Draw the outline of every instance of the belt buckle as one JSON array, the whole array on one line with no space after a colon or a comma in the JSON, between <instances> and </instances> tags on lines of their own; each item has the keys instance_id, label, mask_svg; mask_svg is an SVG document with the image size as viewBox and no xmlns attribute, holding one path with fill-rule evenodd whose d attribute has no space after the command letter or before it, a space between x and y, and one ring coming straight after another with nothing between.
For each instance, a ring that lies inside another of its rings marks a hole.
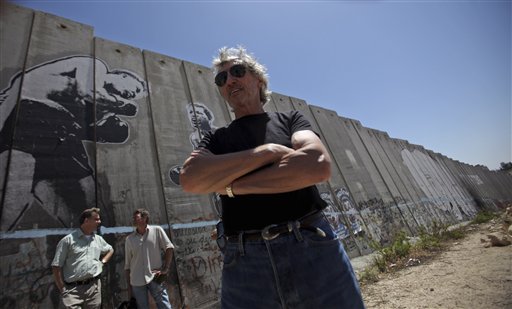
<instances>
[{"instance_id":1,"label":"belt buckle","mask_svg":"<svg viewBox=\"0 0 512 309\"><path fill-rule=\"evenodd\" d=\"M261 231L261 236L263 239L268 241L276 238L282 233L276 233L272 234L270 233L270 229L277 226L276 224L272 224L267 226Z\"/></svg>"}]
</instances>

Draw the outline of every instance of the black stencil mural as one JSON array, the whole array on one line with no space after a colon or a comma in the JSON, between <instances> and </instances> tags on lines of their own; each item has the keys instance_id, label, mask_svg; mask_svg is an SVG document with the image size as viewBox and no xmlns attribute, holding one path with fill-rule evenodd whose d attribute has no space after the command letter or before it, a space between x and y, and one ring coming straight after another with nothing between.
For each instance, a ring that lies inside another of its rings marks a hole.
<instances>
[{"instance_id":1,"label":"black stencil mural","mask_svg":"<svg viewBox=\"0 0 512 309\"><path fill-rule=\"evenodd\" d=\"M6 187L1 222L1 230L31 227L25 212L45 213L57 219L57 223L46 223L50 227L76 225L76 217L85 208L94 206L95 202L94 164L95 154L94 142L103 143L122 144L128 140L131 130L122 117L134 117L138 110L137 100L147 96L147 88L144 80L137 75L126 70L110 70L102 60L86 56L71 56L50 61L27 69L23 75L19 73L12 77L9 86L0 92L0 158L4 163L11 148L11 157ZM20 99L17 105L16 98L23 76L23 85ZM2 178L5 171L0 170Z\"/></svg>"},{"instance_id":2,"label":"black stencil mural","mask_svg":"<svg viewBox=\"0 0 512 309\"><path fill-rule=\"evenodd\" d=\"M204 103L187 103L186 108L187 116L191 125L193 131L190 133L189 140L194 150L197 148L201 139L205 132L211 131L217 129L213 124L215 118L213 113ZM173 165L169 170L169 177L172 183L178 186L180 185L179 180L179 174L181 169L181 165Z\"/></svg>"},{"instance_id":3,"label":"black stencil mural","mask_svg":"<svg viewBox=\"0 0 512 309\"><path fill-rule=\"evenodd\" d=\"M180 182L179 177L182 166L180 165L175 165L171 167L169 171L169 177L172 183L173 183L178 186L180 185Z\"/></svg>"},{"instance_id":4,"label":"black stencil mural","mask_svg":"<svg viewBox=\"0 0 512 309\"><path fill-rule=\"evenodd\" d=\"M214 119L214 115L210 109L206 105L202 103L188 103L187 106L187 112L188 118L193 129L193 132L189 135L190 142L194 149L196 149L204 133L216 129L216 128L213 124Z\"/></svg>"}]
</instances>

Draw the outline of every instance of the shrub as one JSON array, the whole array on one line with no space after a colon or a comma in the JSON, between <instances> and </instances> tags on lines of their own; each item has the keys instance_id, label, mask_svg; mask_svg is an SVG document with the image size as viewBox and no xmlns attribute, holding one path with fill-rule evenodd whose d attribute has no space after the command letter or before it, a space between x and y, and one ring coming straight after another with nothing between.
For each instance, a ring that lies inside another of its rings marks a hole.
<instances>
[{"instance_id":1,"label":"shrub","mask_svg":"<svg viewBox=\"0 0 512 309\"><path fill-rule=\"evenodd\" d=\"M432 234L427 232L425 228L422 226L419 231L419 241L414 245L417 247L424 250L428 250L434 248L440 248L441 246L440 238L435 236Z\"/></svg>"},{"instance_id":2,"label":"shrub","mask_svg":"<svg viewBox=\"0 0 512 309\"><path fill-rule=\"evenodd\" d=\"M378 275L379 271L377 270L375 266L369 266L362 271L359 276L359 280L360 282L369 283L377 282L379 279Z\"/></svg>"},{"instance_id":3,"label":"shrub","mask_svg":"<svg viewBox=\"0 0 512 309\"><path fill-rule=\"evenodd\" d=\"M374 263L378 270L382 272L387 271L388 264L394 263L398 260L409 255L412 246L407 239L407 235L404 231L400 231L400 232L396 234L390 246L384 247L378 243L374 241L369 244L375 251L379 252L379 256L374 259Z\"/></svg>"},{"instance_id":4,"label":"shrub","mask_svg":"<svg viewBox=\"0 0 512 309\"><path fill-rule=\"evenodd\" d=\"M485 223L497 217L497 215L491 212L487 211L480 211L472 221L472 224L476 224Z\"/></svg>"},{"instance_id":5,"label":"shrub","mask_svg":"<svg viewBox=\"0 0 512 309\"><path fill-rule=\"evenodd\" d=\"M448 240L451 239L461 239L465 237L465 229L463 228L456 228L458 229L448 230L443 234L444 239Z\"/></svg>"},{"instance_id":6,"label":"shrub","mask_svg":"<svg viewBox=\"0 0 512 309\"><path fill-rule=\"evenodd\" d=\"M447 225L437 223L433 222L429 232L425 227L420 227L419 232L419 239L413 246L409 241L405 232L401 231L396 234L389 246L384 247L379 243L373 240L369 246L379 254L374 259L372 265L368 267L361 273L360 278L361 282L376 282L378 279L378 273L384 273L389 271L392 264L394 271L405 267L405 262L409 257L420 258L428 258L437 252L444 246L443 243L452 239L459 239L465 237L465 228L460 228L449 230Z\"/></svg>"}]
</instances>

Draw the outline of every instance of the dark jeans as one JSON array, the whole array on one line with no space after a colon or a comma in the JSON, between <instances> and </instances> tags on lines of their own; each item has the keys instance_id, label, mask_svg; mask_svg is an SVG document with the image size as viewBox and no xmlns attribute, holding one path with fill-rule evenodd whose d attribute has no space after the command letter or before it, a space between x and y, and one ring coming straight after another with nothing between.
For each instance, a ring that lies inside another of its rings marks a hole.
<instances>
[{"instance_id":1,"label":"dark jeans","mask_svg":"<svg viewBox=\"0 0 512 309\"><path fill-rule=\"evenodd\" d=\"M358 283L349 260L340 242L335 235L324 217L311 224L322 229L328 236L323 237L312 231L300 229L280 236L270 241L262 240L245 240L242 244L238 242L228 242L224 252L224 263L222 279L222 309L260 308L269 309L280 308L299 309L297 308L311 309L348 308L355 309L364 307Z\"/></svg>"}]
</instances>

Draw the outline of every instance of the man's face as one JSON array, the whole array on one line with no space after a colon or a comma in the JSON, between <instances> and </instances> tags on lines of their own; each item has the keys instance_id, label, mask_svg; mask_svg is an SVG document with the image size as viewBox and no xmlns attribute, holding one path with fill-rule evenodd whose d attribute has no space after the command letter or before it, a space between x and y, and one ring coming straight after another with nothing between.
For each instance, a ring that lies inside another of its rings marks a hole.
<instances>
[{"instance_id":1,"label":"man's face","mask_svg":"<svg viewBox=\"0 0 512 309\"><path fill-rule=\"evenodd\" d=\"M133 225L137 227L146 225L146 218L141 215L143 214L137 213L133 215Z\"/></svg>"},{"instance_id":2,"label":"man's face","mask_svg":"<svg viewBox=\"0 0 512 309\"><path fill-rule=\"evenodd\" d=\"M100 216L98 213L92 213L91 217L85 219L84 224L91 230L95 230L101 225L101 221Z\"/></svg>"},{"instance_id":3,"label":"man's face","mask_svg":"<svg viewBox=\"0 0 512 309\"><path fill-rule=\"evenodd\" d=\"M242 77L235 77L228 73L226 83L221 87L219 87L220 92L223 97L235 111L239 108L242 108L256 104L261 105L260 98L260 89L262 82L252 73L246 67L246 74ZM225 71L229 72L230 68L237 63L235 62L230 62L223 65L219 70L219 72Z\"/></svg>"}]
</instances>

